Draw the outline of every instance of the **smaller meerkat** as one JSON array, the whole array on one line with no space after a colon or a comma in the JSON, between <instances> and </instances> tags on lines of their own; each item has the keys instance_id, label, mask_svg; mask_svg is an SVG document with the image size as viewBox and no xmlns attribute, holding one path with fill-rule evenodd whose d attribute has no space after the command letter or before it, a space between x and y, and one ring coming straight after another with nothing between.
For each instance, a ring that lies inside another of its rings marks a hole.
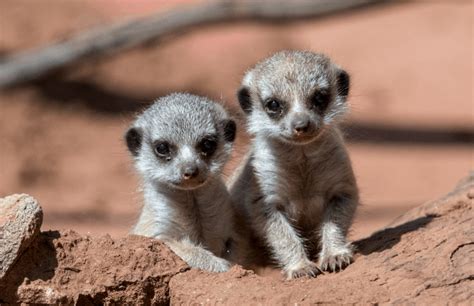
<instances>
[{"instance_id":1,"label":"smaller meerkat","mask_svg":"<svg viewBox=\"0 0 474 306\"><path fill-rule=\"evenodd\" d=\"M283 51L263 60L245 74L238 95L240 106L246 114L248 131L253 137L250 151L240 168L229 183L231 195L244 220L250 220L249 225L257 239L277 265L281 266L289 279L304 276L317 276L321 270L335 271L342 269L352 261L353 251L346 237L359 201L356 181L338 124L348 109L346 101L349 90L349 75L326 56L310 52L294 51ZM319 261L319 267L312 261L316 257Z\"/></svg>"},{"instance_id":2,"label":"smaller meerkat","mask_svg":"<svg viewBox=\"0 0 474 306\"><path fill-rule=\"evenodd\" d=\"M230 243L233 239L233 210L228 192L220 176L223 167L231 152L236 131L236 125L222 106L206 98L188 94L176 93L159 99L141 114L137 118L125 134L126 144L133 157L137 171L141 176L144 195L144 204L139 219L131 233L156 238L167 244L176 254L193 267L215 272L222 272L229 269Z\"/></svg>"}]
</instances>

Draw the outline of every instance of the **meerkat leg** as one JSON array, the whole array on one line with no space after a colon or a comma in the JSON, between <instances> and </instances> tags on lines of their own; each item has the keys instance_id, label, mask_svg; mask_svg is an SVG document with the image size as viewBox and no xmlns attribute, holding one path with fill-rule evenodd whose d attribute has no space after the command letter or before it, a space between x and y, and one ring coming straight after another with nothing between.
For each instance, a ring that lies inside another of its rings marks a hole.
<instances>
[{"instance_id":1,"label":"meerkat leg","mask_svg":"<svg viewBox=\"0 0 474 306\"><path fill-rule=\"evenodd\" d=\"M298 235L296 231L283 214L279 211L275 209L268 213L265 219L264 228L266 239L269 244L276 259L281 265L288 279L298 278L304 276L316 277L321 272L316 264L311 261L307 256L302 239Z\"/></svg>"},{"instance_id":2,"label":"meerkat leg","mask_svg":"<svg viewBox=\"0 0 474 306\"><path fill-rule=\"evenodd\" d=\"M334 196L329 202L326 208L320 230L320 242L321 250L319 256L319 265L322 270L334 272L343 269L353 261L353 248L346 238L347 232L352 221L357 202L349 196L345 195L343 196Z\"/></svg>"},{"instance_id":3,"label":"meerkat leg","mask_svg":"<svg viewBox=\"0 0 474 306\"><path fill-rule=\"evenodd\" d=\"M211 252L193 243L188 239L178 240L169 240L165 241L172 251L182 259L189 265L194 268L202 269L213 272L223 272L228 271L231 265L230 262L222 258L217 257Z\"/></svg>"}]
</instances>

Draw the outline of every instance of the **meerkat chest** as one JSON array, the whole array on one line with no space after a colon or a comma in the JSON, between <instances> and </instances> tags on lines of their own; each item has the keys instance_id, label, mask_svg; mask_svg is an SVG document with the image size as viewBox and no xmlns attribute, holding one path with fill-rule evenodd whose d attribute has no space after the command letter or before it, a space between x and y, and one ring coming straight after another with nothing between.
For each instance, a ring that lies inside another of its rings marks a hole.
<instances>
[{"instance_id":1,"label":"meerkat chest","mask_svg":"<svg viewBox=\"0 0 474 306\"><path fill-rule=\"evenodd\" d=\"M301 203L304 207L308 201L310 203L319 202L324 188L324 184L320 178L323 174L319 164L313 158L304 156L293 160L288 160L280 165L281 169L280 172L284 175L280 175L278 179L282 190L290 200Z\"/></svg>"},{"instance_id":2,"label":"meerkat chest","mask_svg":"<svg viewBox=\"0 0 474 306\"><path fill-rule=\"evenodd\" d=\"M197 243L201 244L214 253L217 254L221 252L226 240L230 234L228 233L229 229L230 219L229 214L225 211L224 202L218 198L212 198L208 196L193 197L186 214L186 222L185 226L189 234L191 239Z\"/></svg>"},{"instance_id":3,"label":"meerkat chest","mask_svg":"<svg viewBox=\"0 0 474 306\"><path fill-rule=\"evenodd\" d=\"M317 221L315 217L321 215L324 208L324 195L325 183L319 178L324 176L323 169L319 163L317 156L308 156L303 154L287 156L270 156L269 154L262 156L257 152L256 167L257 179L264 195L277 195L284 206L278 209L284 209L287 215L301 223L307 223L304 219L311 215L310 223Z\"/></svg>"},{"instance_id":4,"label":"meerkat chest","mask_svg":"<svg viewBox=\"0 0 474 306\"><path fill-rule=\"evenodd\" d=\"M288 195L292 198L298 199L303 201L306 200L310 200L318 195L317 193L318 189L317 174L315 170L315 165L310 161L306 159L302 159L297 163L289 163L285 165L287 175L286 180L286 186L288 191Z\"/></svg>"}]
</instances>

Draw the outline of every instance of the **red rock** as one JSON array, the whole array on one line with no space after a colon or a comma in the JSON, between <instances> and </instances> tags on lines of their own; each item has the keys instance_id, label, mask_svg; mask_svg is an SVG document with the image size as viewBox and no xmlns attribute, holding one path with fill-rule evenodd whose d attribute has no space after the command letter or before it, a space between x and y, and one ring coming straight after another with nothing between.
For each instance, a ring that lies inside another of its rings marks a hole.
<instances>
[{"instance_id":1,"label":"red rock","mask_svg":"<svg viewBox=\"0 0 474 306\"><path fill-rule=\"evenodd\" d=\"M33 198L25 194L16 194L0 199L0 283L11 267L35 238L39 233L42 222L42 211L37 201Z\"/></svg>"},{"instance_id":2,"label":"red rock","mask_svg":"<svg viewBox=\"0 0 474 306\"><path fill-rule=\"evenodd\" d=\"M261 304L267 305L324 303L325 304L367 303L463 304L472 300L474 272L472 262L474 251L474 238L472 195L474 180L473 175L465 180L451 193L439 200L422 205L408 212L396 220L391 226L355 243L357 250L355 262L340 273L327 273L314 279L298 279L286 282L277 270L268 276L263 276L236 266L226 273L212 273L191 269L159 241L145 237L131 236L119 239L113 239L107 236L97 238L80 235L72 231L60 232L56 231L41 233L20 258L0 286L0 303L102 304L106 303L119 304L228 304L232 305Z\"/></svg>"},{"instance_id":3,"label":"red rock","mask_svg":"<svg viewBox=\"0 0 474 306\"><path fill-rule=\"evenodd\" d=\"M474 253L474 214L472 202L472 191L474 184L474 176L465 180L452 192L442 199L415 208L399 218L393 226L382 230L365 239L356 242L358 251L354 263L342 272L334 274L327 273L314 279L299 279L285 282L280 275L268 277L251 274L243 276L239 270L232 270L223 274L215 274L193 270L172 277L170 285L171 304L203 303L239 305L248 304L278 305L285 304L317 304L389 303L442 304L448 303L458 304L471 302L474 289L474 273L472 261Z\"/></svg>"},{"instance_id":4,"label":"red rock","mask_svg":"<svg viewBox=\"0 0 474 306\"><path fill-rule=\"evenodd\" d=\"M187 265L159 241L145 237L131 236L114 240L110 236L96 237L81 236L73 231L60 232L56 231L42 233L31 247L25 253L9 275L7 283L0 287L0 302L14 303L13 302L50 304L71 303L83 304L89 303L148 304L162 304L169 300L168 295L168 282L172 276L187 269Z\"/></svg>"}]
</instances>

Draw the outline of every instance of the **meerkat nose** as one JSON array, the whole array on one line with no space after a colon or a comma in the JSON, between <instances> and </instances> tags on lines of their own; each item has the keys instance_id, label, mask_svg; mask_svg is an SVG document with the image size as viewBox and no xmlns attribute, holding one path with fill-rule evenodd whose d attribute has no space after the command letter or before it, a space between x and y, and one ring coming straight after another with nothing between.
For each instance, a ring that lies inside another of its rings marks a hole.
<instances>
[{"instance_id":1,"label":"meerkat nose","mask_svg":"<svg viewBox=\"0 0 474 306\"><path fill-rule=\"evenodd\" d=\"M188 180L197 176L199 172L198 168L195 166L189 166L184 169L183 175L182 175L185 180Z\"/></svg>"},{"instance_id":2,"label":"meerkat nose","mask_svg":"<svg viewBox=\"0 0 474 306\"><path fill-rule=\"evenodd\" d=\"M300 118L293 121L292 124L294 132L299 135L307 132L309 128L309 119L307 118Z\"/></svg>"}]
</instances>

